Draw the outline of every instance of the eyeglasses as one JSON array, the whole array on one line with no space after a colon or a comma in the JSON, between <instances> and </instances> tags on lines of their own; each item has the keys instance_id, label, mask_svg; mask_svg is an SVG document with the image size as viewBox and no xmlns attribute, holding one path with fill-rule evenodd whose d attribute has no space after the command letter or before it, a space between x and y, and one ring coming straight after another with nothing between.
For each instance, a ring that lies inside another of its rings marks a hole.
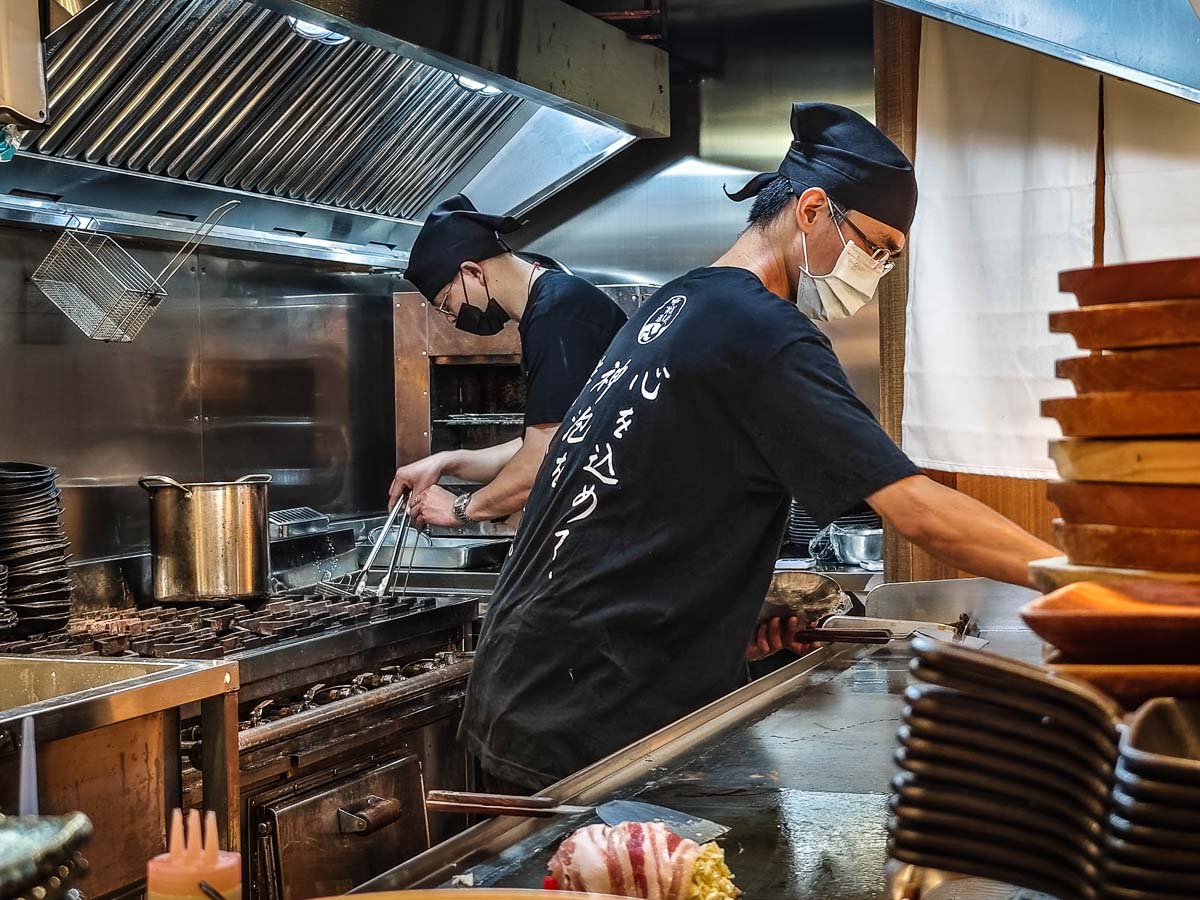
<instances>
[{"instance_id":1,"label":"eyeglasses","mask_svg":"<svg viewBox=\"0 0 1200 900\"><path fill-rule=\"evenodd\" d=\"M863 244L865 249L874 257L878 259L882 253L882 259L886 262L889 272L895 264L894 259L899 256L899 252L894 252L888 248L876 244L866 237L862 230L853 223L848 217L848 212L837 206L830 201L830 206L835 216L835 225L843 222L848 225Z\"/></svg>"},{"instance_id":2,"label":"eyeglasses","mask_svg":"<svg viewBox=\"0 0 1200 900\"><path fill-rule=\"evenodd\" d=\"M433 305L434 310L440 313L448 319L452 321L457 317L447 308L450 292L448 289L445 296L440 302Z\"/></svg>"},{"instance_id":3,"label":"eyeglasses","mask_svg":"<svg viewBox=\"0 0 1200 900\"><path fill-rule=\"evenodd\" d=\"M445 294L441 301L433 304L434 310L440 313L453 323L458 317L448 307L449 298L452 290L452 285L447 287ZM465 283L463 284L464 298L466 295ZM459 275L461 280L462 276L460 271Z\"/></svg>"}]
</instances>

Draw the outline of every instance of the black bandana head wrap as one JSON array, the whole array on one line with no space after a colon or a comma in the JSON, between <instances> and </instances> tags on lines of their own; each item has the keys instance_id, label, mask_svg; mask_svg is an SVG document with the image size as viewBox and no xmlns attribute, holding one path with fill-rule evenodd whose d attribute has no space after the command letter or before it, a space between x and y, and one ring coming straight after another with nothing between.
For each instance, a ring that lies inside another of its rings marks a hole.
<instances>
[{"instance_id":1,"label":"black bandana head wrap","mask_svg":"<svg viewBox=\"0 0 1200 900\"><path fill-rule=\"evenodd\" d=\"M468 261L479 262L509 251L509 247L500 239L498 233L510 233L520 227L521 223L509 216L490 215L478 212L469 199L462 194L456 194L436 206L429 214L410 251L409 264L404 276L430 301L456 276L462 263Z\"/></svg>"},{"instance_id":2,"label":"black bandana head wrap","mask_svg":"<svg viewBox=\"0 0 1200 900\"><path fill-rule=\"evenodd\" d=\"M750 198L779 176L789 179L797 196L812 187L822 188L840 205L860 212L907 234L916 209L917 187L913 166L898 147L867 119L850 109L827 103L797 103L793 104L791 116L792 145L777 171L756 175L740 191L727 195L736 202Z\"/></svg>"}]
</instances>

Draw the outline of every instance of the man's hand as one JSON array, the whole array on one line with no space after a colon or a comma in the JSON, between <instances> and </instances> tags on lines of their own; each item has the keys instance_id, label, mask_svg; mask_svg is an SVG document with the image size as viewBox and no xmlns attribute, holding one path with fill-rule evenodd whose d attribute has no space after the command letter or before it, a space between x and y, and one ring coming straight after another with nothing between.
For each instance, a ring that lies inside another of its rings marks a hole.
<instances>
[{"instance_id":1,"label":"man's hand","mask_svg":"<svg viewBox=\"0 0 1200 900\"><path fill-rule=\"evenodd\" d=\"M799 618L794 616L785 620L781 618L773 618L761 624L746 651L746 656L749 661L756 661L770 656L782 650L787 650L798 655L806 654L815 648L816 644L797 642L796 633L805 627Z\"/></svg>"},{"instance_id":2,"label":"man's hand","mask_svg":"<svg viewBox=\"0 0 1200 900\"><path fill-rule=\"evenodd\" d=\"M406 491L410 491L412 498L420 497L431 485L436 484L443 474L448 460L448 454L439 453L398 468L390 488L388 510L392 509Z\"/></svg>"},{"instance_id":3,"label":"man's hand","mask_svg":"<svg viewBox=\"0 0 1200 900\"><path fill-rule=\"evenodd\" d=\"M431 485L410 504L410 512L413 524L419 527L430 525L450 527L461 525L460 520L454 515L453 508L457 495L437 485Z\"/></svg>"}]
</instances>

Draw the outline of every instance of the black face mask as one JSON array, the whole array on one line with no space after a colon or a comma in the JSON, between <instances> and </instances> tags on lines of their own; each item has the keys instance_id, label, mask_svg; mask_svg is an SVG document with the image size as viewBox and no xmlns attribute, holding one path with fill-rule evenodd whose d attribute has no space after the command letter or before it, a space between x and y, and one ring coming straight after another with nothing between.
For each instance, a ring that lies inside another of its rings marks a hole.
<instances>
[{"instance_id":1,"label":"black face mask","mask_svg":"<svg viewBox=\"0 0 1200 900\"><path fill-rule=\"evenodd\" d=\"M487 308L483 311L473 305L467 300L465 281L462 282L464 301L456 316L455 323L456 328L470 334L481 336L495 335L501 331L510 317L496 300L489 295Z\"/></svg>"}]
</instances>

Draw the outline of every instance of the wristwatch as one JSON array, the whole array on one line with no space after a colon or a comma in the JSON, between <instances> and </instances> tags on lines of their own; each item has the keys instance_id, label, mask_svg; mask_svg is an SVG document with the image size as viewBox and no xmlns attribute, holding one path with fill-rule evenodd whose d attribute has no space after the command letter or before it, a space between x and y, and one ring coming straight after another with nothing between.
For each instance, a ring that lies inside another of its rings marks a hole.
<instances>
[{"instance_id":1,"label":"wristwatch","mask_svg":"<svg viewBox=\"0 0 1200 900\"><path fill-rule=\"evenodd\" d=\"M473 496L473 492L468 492L460 495L456 498L453 504L452 510L456 518L464 524L471 524L474 520L467 514L467 509Z\"/></svg>"}]
</instances>

